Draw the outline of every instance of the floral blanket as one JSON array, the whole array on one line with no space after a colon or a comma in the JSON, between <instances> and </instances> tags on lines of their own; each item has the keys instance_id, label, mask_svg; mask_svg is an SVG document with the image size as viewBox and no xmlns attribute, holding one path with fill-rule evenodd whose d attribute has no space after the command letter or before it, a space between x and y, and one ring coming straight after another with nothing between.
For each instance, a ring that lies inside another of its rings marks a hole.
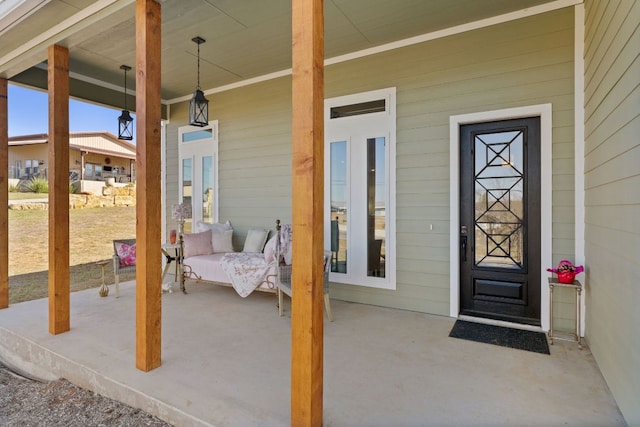
<instances>
[{"instance_id":1,"label":"floral blanket","mask_svg":"<svg viewBox=\"0 0 640 427\"><path fill-rule=\"evenodd\" d=\"M283 261L287 266L292 264L292 224L286 224L282 226L280 232L280 249L279 247L280 255L280 261Z\"/></svg>"},{"instance_id":2,"label":"floral blanket","mask_svg":"<svg viewBox=\"0 0 640 427\"><path fill-rule=\"evenodd\" d=\"M228 275L235 290L243 298L249 295L266 280L267 276L272 273L276 262L266 263L264 254L260 253L256 253L234 252L225 254L220 261L220 265L224 272Z\"/></svg>"}]
</instances>

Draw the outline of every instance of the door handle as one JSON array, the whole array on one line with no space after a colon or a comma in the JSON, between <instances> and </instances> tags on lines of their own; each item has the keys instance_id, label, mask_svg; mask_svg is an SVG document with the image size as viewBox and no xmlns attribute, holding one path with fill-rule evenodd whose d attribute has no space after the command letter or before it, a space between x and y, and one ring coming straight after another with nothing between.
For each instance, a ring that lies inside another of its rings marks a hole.
<instances>
[{"instance_id":1,"label":"door handle","mask_svg":"<svg viewBox=\"0 0 640 427\"><path fill-rule=\"evenodd\" d=\"M467 246L468 240L467 231L467 227L463 225L462 227L461 225L460 236L460 249L461 261L466 263L467 259Z\"/></svg>"}]
</instances>

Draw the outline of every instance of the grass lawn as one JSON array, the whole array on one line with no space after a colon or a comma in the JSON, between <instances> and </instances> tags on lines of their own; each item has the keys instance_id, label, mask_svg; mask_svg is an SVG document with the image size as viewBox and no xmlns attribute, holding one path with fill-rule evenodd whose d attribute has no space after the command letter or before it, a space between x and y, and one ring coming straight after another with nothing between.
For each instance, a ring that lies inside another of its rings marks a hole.
<instances>
[{"instance_id":1,"label":"grass lawn","mask_svg":"<svg viewBox=\"0 0 640 427\"><path fill-rule=\"evenodd\" d=\"M42 193L22 192L8 192L9 196L8 199L11 200L17 200L38 199L47 199L48 197L48 193Z\"/></svg>"},{"instance_id":2,"label":"grass lawn","mask_svg":"<svg viewBox=\"0 0 640 427\"><path fill-rule=\"evenodd\" d=\"M71 292L101 286L101 268L94 263L103 260L111 260L113 252L112 240L120 238L134 238L136 225L136 207L111 207L107 208L77 209L70 210L70 284ZM48 210L9 210L9 304L35 299L48 297ZM113 267L110 262L105 269L105 282L110 285L114 283ZM135 272L127 275L121 275L121 281L134 280Z\"/></svg>"}]
</instances>

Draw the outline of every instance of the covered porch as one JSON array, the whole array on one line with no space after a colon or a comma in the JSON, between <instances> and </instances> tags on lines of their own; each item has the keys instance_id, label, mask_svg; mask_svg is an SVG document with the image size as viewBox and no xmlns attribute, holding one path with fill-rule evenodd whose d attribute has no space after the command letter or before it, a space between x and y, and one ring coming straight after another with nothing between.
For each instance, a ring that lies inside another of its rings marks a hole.
<instances>
[{"instance_id":1,"label":"covered porch","mask_svg":"<svg viewBox=\"0 0 640 427\"><path fill-rule=\"evenodd\" d=\"M285 317L278 317L275 296L256 292L243 300L230 288L190 283L188 295L177 292L162 295L162 366L146 374L135 367L135 282L121 283L120 298L100 298L96 288L70 295L74 322L69 333L53 336L47 332L47 299L16 304L9 310L0 310L0 352L9 364L44 377L64 377L77 384L147 411L177 426L215 425L272 426L288 425L290 417L291 302L285 301ZM324 426L506 425L626 425L588 348L580 351L574 342L557 341L546 355L447 337L456 319L446 317L333 300L334 322L324 323Z\"/></svg>"}]
</instances>

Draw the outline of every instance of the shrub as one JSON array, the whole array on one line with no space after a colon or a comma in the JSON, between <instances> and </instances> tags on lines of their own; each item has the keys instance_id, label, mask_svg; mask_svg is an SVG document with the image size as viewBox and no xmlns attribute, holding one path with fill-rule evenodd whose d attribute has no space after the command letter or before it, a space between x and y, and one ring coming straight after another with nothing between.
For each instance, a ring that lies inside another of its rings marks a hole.
<instances>
[{"instance_id":1,"label":"shrub","mask_svg":"<svg viewBox=\"0 0 640 427\"><path fill-rule=\"evenodd\" d=\"M17 185L12 184L10 185L9 186L9 192L19 192L19 189Z\"/></svg>"},{"instance_id":2,"label":"shrub","mask_svg":"<svg viewBox=\"0 0 640 427\"><path fill-rule=\"evenodd\" d=\"M48 180L44 178L38 177L33 177L26 186L29 191L36 193L48 193Z\"/></svg>"}]
</instances>

